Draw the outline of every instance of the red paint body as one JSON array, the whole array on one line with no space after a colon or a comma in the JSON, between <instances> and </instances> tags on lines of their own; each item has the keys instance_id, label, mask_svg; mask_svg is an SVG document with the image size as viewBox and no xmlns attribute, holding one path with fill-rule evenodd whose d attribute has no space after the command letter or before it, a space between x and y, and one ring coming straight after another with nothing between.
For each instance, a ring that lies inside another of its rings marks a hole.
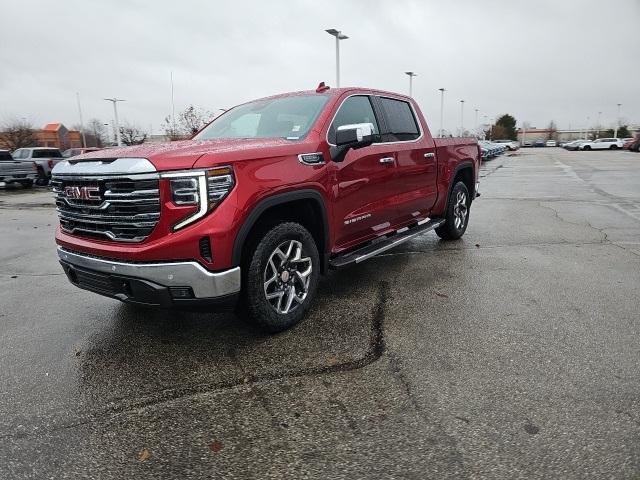
<instances>
[{"instance_id":1,"label":"red paint body","mask_svg":"<svg viewBox=\"0 0 640 480\"><path fill-rule=\"evenodd\" d=\"M137 244L97 240L68 234L58 229L55 237L58 244L70 250L108 258L132 261L160 261L195 260L211 271L224 270L234 266L233 247L239 231L259 202L273 195L305 189L313 189L322 196L328 219L328 254L332 255L427 217L443 216L451 183L459 167L466 166L472 168L473 186L477 181L481 157L475 138L433 139L418 105L407 96L365 89L344 88L320 92L330 98L307 136L303 140L269 139L249 140L241 139L198 141L191 140L96 151L73 159L145 157L160 171L164 171L232 165L237 185L215 210L195 223L174 233L169 227L190 212L189 207L178 207L171 202L168 181L160 180L162 211L158 225L147 239ZM342 162L332 162L326 137L329 125L343 100L354 94L390 97L411 102L421 125L423 135L416 141L374 144L358 150L350 150ZM198 240L209 235L213 249L213 259L210 263L199 255ZM322 152L326 163L312 166L300 163L297 154ZM393 157L396 161L387 165L379 163L380 157ZM424 156L431 153L436 154L430 158Z\"/></svg>"}]
</instances>

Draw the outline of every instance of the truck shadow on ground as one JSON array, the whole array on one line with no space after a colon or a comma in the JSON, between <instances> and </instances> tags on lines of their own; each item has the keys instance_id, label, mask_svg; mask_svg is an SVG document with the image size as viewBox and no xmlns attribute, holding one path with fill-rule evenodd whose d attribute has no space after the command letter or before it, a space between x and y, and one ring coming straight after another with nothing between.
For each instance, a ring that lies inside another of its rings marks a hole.
<instances>
[{"instance_id":1,"label":"truck shadow on ground","mask_svg":"<svg viewBox=\"0 0 640 480\"><path fill-rule=\"evenodd\" d=\"M387 303L392 292L389 276L401 271L404 258L395 263L383 280L379 280L380 263L371 262L340 272L332 272L322 279L314 305L303 322L291 330L275 336L263 334L231 312L216 314L155 311L118 303L111 311L112 320L90 336L76 354L78 358L78 392L84 404L98 406L91 415L100 416L162 402L190 395L235 387L240 385L360 369L378 360L385 352L384 323Z\"/></svg>"}]
</instances>

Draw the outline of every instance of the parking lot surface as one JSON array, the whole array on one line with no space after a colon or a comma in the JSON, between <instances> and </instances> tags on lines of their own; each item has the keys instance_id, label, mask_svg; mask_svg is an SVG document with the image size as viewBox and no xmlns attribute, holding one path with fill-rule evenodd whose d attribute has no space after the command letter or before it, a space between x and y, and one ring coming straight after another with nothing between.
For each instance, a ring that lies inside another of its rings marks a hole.
<instances>
[{"instance_id":1,"label":"parking lot surface","mask_svg":"<svg viewBox=\"0 0 640 480\"><path fill-rule=\"evenodd\" d=\"M50 195L45 191L0 190L0 478L349 478L638 478L640 466L640 155L626 152L572 152L545 147L486 162L481 173L481 196L472 208L470 226L462 240L446 244L432 233L353 268L325 276L310 315L298 327L277 336L262 335L230 313L214 314L164 312L133 307L70 286L56 260L53 234L57 222Z\"/></svg>"}]
</instances>

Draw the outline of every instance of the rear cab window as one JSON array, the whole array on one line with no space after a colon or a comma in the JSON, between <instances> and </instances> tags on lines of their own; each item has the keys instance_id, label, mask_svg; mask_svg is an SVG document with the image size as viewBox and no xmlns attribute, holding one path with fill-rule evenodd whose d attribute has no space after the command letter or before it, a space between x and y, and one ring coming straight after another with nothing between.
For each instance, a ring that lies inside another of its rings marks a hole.
<instances>
[{"instance_id":1,"label":"rear cab window","mask_svg":"<svg viewBox=\"0 0 640 480\"><path fill-rule=\"evenodd\" d=\"M59 150L55 149L48 149L46 150L34 150L33 153L33 158L61 158L62 156L61 152Z\"/></svg>"},{"instance_id":2,"label":"rear cab window","mask_svg":"<svg viewBox=\"0 0 640 480\"><path fill-rule=\"evenodd\" d=\"M13 159L13 158L9 152L7 151L0 151L0 161L12 161Z\"/></svg>"}]
</instances>

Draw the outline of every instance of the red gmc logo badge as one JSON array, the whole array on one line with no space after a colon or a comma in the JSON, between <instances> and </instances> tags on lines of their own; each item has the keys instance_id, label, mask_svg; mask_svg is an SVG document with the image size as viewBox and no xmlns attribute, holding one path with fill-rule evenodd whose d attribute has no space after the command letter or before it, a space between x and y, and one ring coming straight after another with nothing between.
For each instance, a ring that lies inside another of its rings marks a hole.
<instances>
[{"instance_id":1,"label":"red gmc logo badge","mask_svg":"<svg viewBox=\"0 0 640 480\"><path fill-rule=\"evenodd\" d=\"M99 192L99 187L95 186L85 186L81 187L75 186L67 186L64 190L65 195L68 199L91 200L101 200Z\"/></svg>"}]
</instances>

